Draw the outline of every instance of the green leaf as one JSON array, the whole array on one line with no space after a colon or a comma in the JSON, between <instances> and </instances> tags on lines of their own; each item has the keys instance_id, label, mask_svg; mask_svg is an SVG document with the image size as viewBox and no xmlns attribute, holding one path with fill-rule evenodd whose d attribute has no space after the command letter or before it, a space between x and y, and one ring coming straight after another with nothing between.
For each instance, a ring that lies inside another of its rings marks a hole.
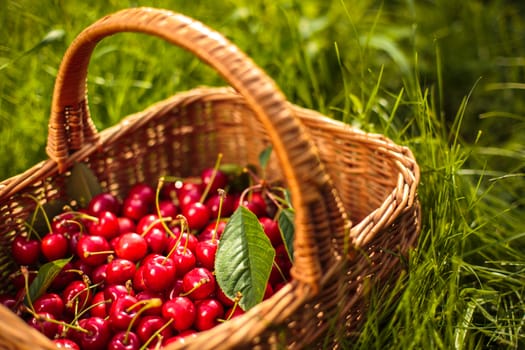
<instances>
[{"instance_id":1,"label":"green leaf","mask_svg":"<svg viewBox=\"0 0 525 350\"><path fill-rule=\"evenodd\" d=\"M41 266L35 278L29 287L29 297L31 301L34 301L47 291L48 288L55 278L69 261L72 259L69 258L51 261Z\"/></svg>"},{"instance_id":2,"label":"green leaf","mask_svg":"<svg viewBox=\"0 0 525 350\"><path fill-rule=\"evenodd\" d=\"M291 261L293 262L293 253L294 227L294 218L295 214L293 209L289 208L285 208L279 213L278 220L278 225L287 251Z\"/></svg>"},{"instance_id":3,"label":"green leaf","mask_svg":"<svg viewBox=\"0 0 525 350\"><path fill-rule=\"evenodd\" d=\"M259 155L259 164L262 170L266 169L268 163L272 152L272 146L269 146L263 150Z\"/></svg>"},{"instance_id":4,"label":"green leaf","mask_svg":"<svg viewBox=\"0 0 525 350\"><path fill-rule=\"evenodd\" d=\"M102 192L101 186L96 176L86 164L82 163L75 163L72 169L71 174L66 181L66 192L70 199L77 201L78 205L82 207L86 207L93 196L94 196Z\"/></svg>"},{"instance_id":5,"label":"green leaf","mask_svg":"<svg viewBox=\"0 0 525 350\"><path fill-rule=\"evenodd\" d=\"M256 216L245 207L240 206L230 218L220 239L215 262L215 271L217 282L226 295L233 300L239 291L242 296L239 302L239 306L246 311L262 301L275 256L275 251L270 242Z\"/></svg>"}]
</instances>

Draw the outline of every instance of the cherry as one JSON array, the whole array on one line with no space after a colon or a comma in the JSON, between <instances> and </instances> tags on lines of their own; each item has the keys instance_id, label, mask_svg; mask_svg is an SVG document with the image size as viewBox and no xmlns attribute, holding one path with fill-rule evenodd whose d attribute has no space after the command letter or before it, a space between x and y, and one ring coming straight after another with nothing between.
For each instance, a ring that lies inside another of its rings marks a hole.
<instances>
[{"instance_id":1,"label":"cherry","mask_svg":"<svg viewBox=\"0 0 525 350\"><path fill-rule=\"evenodd\" d=\"M200 300L196 303L196 315L195 319L194 324L198 331L202 331L207 330L214 327L219 324L219 320L224 317L224 307L218 300L214 299L206 299Z\"/></svg>"},{"instance_id":2,"label":"cherry","mask_svg":"<svg viewBox=\"0 0 525 350\"><path fill-rule=\"evenodd\" d=\"M65 309L64 303L62 298L58 294L54 293L45 293L32 302L33 306L35 312L40 313L47 313L52 315L56 319L60 319Z\"/></svg>"},{"instance_id":3,"label":"cherry","mask_svg":"<svg viewBox=\"0 0 525 350\"><path fill-rule=\"evenodd\" d=\"M179 189L178 193L179 205L182 210L189 205L200 201L203 191L201 184L186 183Z\"/></svg>"},{"instance_id":4,"label":"cherry","mask_svg":"<svg viewBox=\"0 0 525 350\"><path fill-rule=\"evenodd\" d=\"M193 329L189 329L182 332L181 332L177 335L170 338L165 341L163 345L166 347L170 344L186 344L186 339L189 338L195 337L197 336L197 332Z\"/></svg>"},{"instance_id":5,"label":"cherry","mask_svg":"<svg viewBox=\"0 0 525 350\"><path fill-rule=\"evenodd\" d=\"M142 200L140 197L137 196L133 197L126 197L123 202L122 209L122 215L136 221L150 212L151 204Z\"/></svg>"},{"instance_id":6,"label":"cherry","mask_svg":"<svg viewBox=\"0 0 525 350\"><path fill-rule=\"evenodd\" d=\"M139 350L141 345L140 339L138 337L134 332L128 331L122 331L115 333L109 342L108 347L107 345L107 350Z\"/></svg>"},{"instance_id":7,"label":"cherry","mask_svg":"<svg viewBox=\"0 0 525 350\"><path fill-rule=\"evenodd\" d=\"M166 294L166 297L169 301L169 299L173 299L182 294L183 294L183 289L182 284L183 286L183 280L179 278L180 279L176 279L176 280L171 288Z\"/></svg>"},{"instance_id":8,"label":"cherry","mask_svg":"<svg viewBox=\"0 0 525 350\"><path fill-rule=\"evenodd\" d=\"M104 299L108 301L108 303L113 303L114 301L122 296L129 295L134 296L135 294L133 290L134 289L130 289L124 285L111 285L104 288Z\"/></svg>"},{"instance_id":9,"label":"cherry","mask_svg":"<svg viewBox=\"0 0 525 350\"><path fill-rule=\"evenodd\" d=\"M126 330L136 315L139 308L137 305L138 300L133 296L125 294L120 296L111 304L109 312L109 320L112 329L117 330Z\"/></svg>"},{"instance_id":10,"label":"cherry","mask_svg":"<svg viewBox=\"0 0 525 350\"><path fill-rule=\"evenodd\" d=\"M59 339L54 339L52 340L57 348L59 349L63 349L80 350L80 348L78 344L72 340L71 339L63 338L57 338Z\"/></svg>"},{"instance_id":11,"label":"cherry","mask_svg":"<svg viewBox=\"0 0 525 350\"><path fill-rule=\"evenodd\" d=\"M167 320L159 316L143 316L139 321L136 327L135 331L138 336L140 340L143 344L150 340L153 335L160 329L164 327L159 333L162 339L166 339L172 336L173 333L171 327L165 327Z\"/></svg>"},{"instance_id":12,"label":"cherry","mask_svg":"<svg viewBox=\"0 0 525 350\"><path fill-rule=\"evenodd\" d=\"M73 233L81 230L81 224L76 218L76 214L72 212L65 212L60 214L59 214L54 217L51 223L51 231L56 233L60 233L65 235L69 235Z\"/></svg>"},{"instance_id":13,"label":"cherry","mask_svg":"<svg viewBox=\"0 0 525 350\"><path fill-rule=\"evenodd\" d=\"M197 244L198 243L198 239L195 235L186 233L182 233L181 235L180 233L175 237L169 237L168 239L168 243L166 247L166 252L168 256L175 248L177 243L179 247L180 246L185 247L193 252L194 252Z\"/></svg>"},{"instance_id":14,"label":"cherry","mask_svg":"<svg viewBox=\"0 0 525 350\"><path fill-rule=\"evenodd\" d=\"M97 216L97 221L91 224L89 228L89 233L92 235L96 235L101 236L109 240L112 238L117 236L120 232L119 220L116 214L109 211L103 211Z\"/></svg>"},{"instance_id":15,"label":"cherry","mask_svg":"<svg viewBox=\"0 0 525 350\"><path fill-rule=\"evenodd\" d=\"M136 233L132 232L133 233L126 233L120 236L115 246L115 251L116 255L120 258L129 260L133 262L137 262L145 256L147 252L148 248L147 242L145 240L142 236Z\"/></svg>"},{"instance_id":16,"label":"cherry","mask_svg":"<svg viewBox=\"0 0 525 350\"><path fill-rule=\"evenodd\" d=\"M144 269L142 272L142 276L146 289L159 292L169 288L175 280L176 274L176 270L175 263L170 259L161 255L157 255L148 259L144 264Z\"/></svg>"},{"instance_id":17,"label":"cherry","mask_svg":"<svg viewBox=\"0 0 525 350\"><path fill-rule=\"evenodd\" d=\"M58 333L58 324L53 322L56 319L54 315L46 312L38 313L27 322L31 326L51 339Z\"/></svg>"},{"instance_id":18,"label":"cherry","mask_svg":"<svg viewBox=\"0 0 525 350\"><path fill-rule=\"evenodd\" d=\"M196 258L192 251L188 248L179 245L171 255L170 257L173 261L175 265L176 269L176 277L181 278L196 265Z\"/></svg>"},{"instance_id":19,"label":"cherry","mask_svg":"<svg viewBox=\"0 0 525 350\"><path fill-rule=\"evenodd\" d=\"M145 203L149 206L153 205L155 201L155 197L156 197L155 191L152 187L145 183L138 183L134 185L133 185L131 189L129 191L127 197L128 198L134 197L139 199Z\"/></svg>"},{"instance_id":20,"label":"cherry","mask_svg":"<svg viewBox=\"0 0 525 350\"><path fill-rule=\"evenodd\" d=\"M145 301L150 300L155 298L158 299L163 300L164 298L163 293L159 292L156 292L148 290L144 290L136 294L136 297L138 301ZM162 311L162 306L157 306L159 307L151 307L143 311L144 316L160 316Z\"/></svg>"},{"instance_id":21,"label":"cherry","mask_svg":"<svg viewBox=\"0 0 525 350\"><path fill-rule=\"evenodd\" d=\"M75 315L87 307L91 303L92 295L90 290L87 284L83 281L76 280L68 284L64 290L62 294L62 298L64 302L65 307L65 311L71 315Z\"/></svg>"},{"instance_id":22,"label":"cherry","mask_svg":"<svg viewBox=\"0 0 525 350\"><path fill-rule=\"evenodd\" d=\"M227 320L243 315L246 312L241 308L237 306L236 307L232 307L225 311L224 315L224 319Z\"/></svg>"},{"instance_id":23,"label":"cherry","mask_svg":"<svg viewBox=\"0 0 525 350\"><path fill-rule=\"evenodd\" d=\"M48 261L52 261L66 257L69 251L69 242L65 235L61 233L53 233L51 232L44 236L41 241L41 249L42 253L47 260Z\"/></svg>"},{"instance_id":24,"label":"cherry","mask_svg":"<svg viewBox=\"0 0 525 350\"><path fill-rule=\"evenodd\" d=\"M216 295L217 299L225 306L227 307L231 307L235 305L235 301L229 298L224 292L221 288L217 288Z\"/></svg>"},{"instance_id":25,"label":"cherry","mask_svg":"<svg viewBox=\"0 0 525 350\"><path fill-rule=\"evenodd\" d=\"M118 217L119 230L120 234L122 234L130 232L136 232L136 226L133 220L129 218L124 216L119 216L121 217Z\"/></svg>"},{"instance_id":26,"label":"cherry","mask_svg":"<svg viewBox=\"0 0 525 350\"><path fill-rule=\"evenodd\" d=\"M107 306L108 302L105 298L105 294L103 290L101 290L96 293L92 299L92 301L90 307L90 315L102 318L106 318L108 315L108 308Z\"/></svg>"},{"instance_id":27,"label":"cherry","mask_svg":"<svg viewBox=\"0 0 525 350\"><path fill-rule=\"evenodd\" d=\"M159 208L160 216L164 218L168 217L172 217L172 218L176 217L179 212L179 211L176 205L169 199L165 199L167 200L160 200L159 203Z\"/></svg>"},{"instance_id":28,"label":"cherry","mask_svg":"<svg viewBox=\"0 0 525 350\"><path fill-rule=\"evenodd\" d=\"M25 288L25 279L24 275L20 272L16 272L16 273L10 275L9 278L16 290L20 290L24 288ZM29 284L34 280L37 274L37 271L27 271L27 275Z\"/></svg>"},{"instance_id":29,"label":"cherry","mask_svg":"<svg viewBox=\"0 0 525 350\"><path fill-rule=\"evenodd\" d=\"M164 230L165 229L160 229L156 227L151 228L148 232L143 236L146 242L148 247L151 252L160 254L164 252L169 240Z\"/></svg>"},{"instance_id":30,"label":"cherry","mask_svg":"<svg viewBox=\"0 0 525 350\"><path fill-rule=\"evenodd\" d=\"M139 219L136 226L136 232L141 235L142 235L152 228L164 229L163 225L160 221L158 215L154 214L147 214Z\"/></svg>"},{"instance_id":31,"label":"cherry","mask_svg":"<svg viewBox=\"0 0 525 350\"><path fill-rule=\"evenodd\" d=\"M278 224L277 221L265 216L261 217L259 217L259 221L261 224L265 233L270 240L271 243L273 247L276 247L284 243L283 242L283 241L280 229Z\"/></svg>"},{"instance_id":32,"label":"cherry","mask_svg":"<svg viewBox=\"0 0 525 350\"><path fill-rule=\"evenodd\" d=\"M210 210L210 218L213 219L217 218L219 214L219 206L221 209L221 214L220 212L221 217L229 217L233 214L235 205L233 196L224 196L224 197L219 194L214 194L208 198L205 202L206 207ZM222 201L222 204L219 203Z\"/></svg>"},{"instance_id":33,"label":"cherry","mask_svg":"<svg viewBox=\"0 0 525 350\"><path fill-rule=\"evenodd\" d=\"M104 286L107 282L107 272L106 272L108 264L103 264L98 266L94 267L89 275L92 282L98 286L103 288Z\"/></svg>"},{"instance_id":34,"label":"cherry","mask_svg":"<svg viewBox=\"0 0 525 350\"><path fill-rule=\"evenodd\" d=\"M183 289L184 293L194 300L203 299L207 298L215 291L216 287L216 283L215 278L211 272L207 269L203 267L196 267L188 272L183 278Z\"/></svg>"},{"instance_id":35,"label":"cherry","mask_svg":"<svg viewBox=\"0 0 525 350\"><path fill-rule=\"evenodd\" d=\"M190 230L200 230L204 228L209 222L211 218L210 211L203 203L199 202L196 202L189 204L182 209L182 213L186 219Z\"/></svg>"},{"instance_id":36,"label":"cherry","mask_svg":"<svg viewBox=\"0 0 525 350\"><path fill-rule=\"evenodd\" d=\"M121 203L116 197L111 194L106 192L103 192L94 196L93 196L88 205L87 210L89 214L97 217L101 213L105 211L109 211L116 215L120 214L121 207Z\"/></svg>"},{"instance_id":37,"label":"cherry","mask_svg":"<svg viewBox=\"0 0 525 350\"><path fill-rule=\"evenodd\" d=\"M193 325L196 314L195 313L195 306L193 302L188 298L183 296L178 296L174 298L169 300L168 300L163 304L162 309L162 316L167 320L172 319L172 327L177 331L181 332L188 329Z\"/></svg>"},{"instance_id":38,"label":"cherry","mask_svg":"<svg viewBox=\"0 0 525 350\"><path fill-rule=\"evenodd\" d=\"M263 196L260 192L252 192L250 197L249 199L245 198L242 203L242 205L246 207L248 209L258 217L266 216L268 215L267 210L267 206Z\"/></svg>"},{"instance_id":39,"label":"cherry","mask_svg":"<svg viewBox=\"0 0 525 350\"><path fill-rule=\"evenodd\" d=\"M13 260L19 265L33 265L37 263L39 259L41 250L40 247L40 243L38 240L25 237L21 236L16 236L12 242L11 247L11 251L13 256Z\"/></svg>"},{"instance_id":40,"label":"cherry","mask_svg":"<svg viewBox=\"0 0 525 350\"><path fill-rule=\"evenodd\" d=\"M218 240L214 239L203 241L199 241L195 249L195 254L199 265L211 271L215 270L214 269L215 258L218 246Z\"/></svg>"},{"instance_id":41,"label":"cherry","mask_svg":"<svg viewBox=\"0 0 525 350\"><path fill-rule=\"evenodd\" d=\"M16 298L8 294L1 294L0 297L0 304L13 311L15 311L15 309L18 303Z\"/></svg>"},{"instance_id":42,"label":"cherry","mask_svg":"<svg viewBox=\"0 0 525 350\"><path fill-rule=\"evenodd\" d=\"M216 193L219 188L223 189L227 186L228 182L228 178L226 174L218 169L212 168L207 168L202 171L200 175L201 181L204 186L208 188L208 193Z\"/></svg>"},{"instance_id":43,"label":"cherry","mask_svg":"<svg viewBox=\"0 0 525 350\"><path fill-rule=\"evenodd\" d=\"M50 290L58 291L62 291L68 284L75 280L79 279L82 276L76 272L71 271L74 267L72 262L67 262L57 276L52 281L50 286Z\"/></svg>"},{"instance_id":44,"label":"cherry","mask_svg":"<svg viewBox=\"0 0 525 350\"><path fill-rule=\"evenodd\" d=\"M199 241L203 241L212 239L215 236L216 239L219 239L222 234L227 223L227 221L225 220L220 220L218 223L214 221L215 222L211 222L199 233L198 238Z\"/></svg>"},{"instance_id":45,"label":"cherry","mask_svg":"<svg viewBox=\"0 0 525 350\"><path fill-rule=\"evenodd\" d=\"M103 264L106 260L110 253L110 246L108 242L105 238L101 236L83 235L79 240L77 246L77 254L81 261L91 266L95 266Z\"/></svg>"},{"instance_id":46,"label":"cherry","mask_svg":"<svg viewBox=\"0 0 525 350\"><path fill-rule=\"evenodd\" d=\"M135 273L136 269L135 263L129 260L120 258L116 258L109 262L106 266L105 272L106 274L106 281L108 285L115 284L125 284L127 281L132 279Z\"/></svg>"},{"instance_id":47,"label":"cherry","mask_svg":"<svg viewBox=\"0 0 525 350\"><path fill-rule=\"evenodd\" d=\"M78 320L78 326L85 331L71 330L72 334L73 340L79 343L80 347L84 350L94 350L105 349L111 338L111 331L109 321L106 320L99 317L89 317Z\"/></svg>"}]
</instances>

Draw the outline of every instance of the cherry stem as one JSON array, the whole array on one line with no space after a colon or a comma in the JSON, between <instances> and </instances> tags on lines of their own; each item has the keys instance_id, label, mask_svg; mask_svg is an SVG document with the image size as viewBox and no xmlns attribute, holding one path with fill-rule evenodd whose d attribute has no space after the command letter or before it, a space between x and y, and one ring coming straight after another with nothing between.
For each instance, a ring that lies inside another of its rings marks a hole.
<instances>
[{"instance_id":1,"label":"cherry stem","mask_svg":"<svg viewBox=\"0 0 525 350\"><path fill-rule=\"evenodd\" d=\"M188 291L184 293L181 293L180 296L187 296L199 288L204 284L210 282L210 279L203 277Z\"/></svg>"},{"instance_id":2,"label":"cherry stem","mask_svg":"<svg viewBox=\"0 0 525 350\"><path fill-rule=\"evenodd\" d=\"M92 309L102 304L106 304L111 302L111 300L107 299L109 300L103 300L94 304L91 305L80 312L77 313L72 321L72 323L75 322Z\"/></svg>"},{"instance_id":3,"label":"cherry stem","mask_svg":"<svg viewBox=\"0 0 525 350\"><path fill-rule=\"evenodd\" d=\"M149 345L153 340L155 338L158 336L161 338L160 333L170 325L174 320L173 318L170 318L167 322L152 334L151 337L147 340L146 341L139 350L143 350L147 349Z\"/></svg>"},{"instance_id":4,"label":"cherry stem","mask_svg":"<svg viewBox=\"0 0 525 350\"><path fill-rule=\"evenodd\" d=\"M225 321L226 321L230 320L237 307L239 307L239 303L242 297L242 293L239 291L237 291L236 296L234 299L234 305L233 305L230 313Z\"/></svg>"},{"instance_id":5,"label":"cherry stem","mask_svg":"<svg viewBox=\"0 0 525 350\"><path fill-rule=\"evenodd\" d=\"M46 223L47 229L48 227L49 232L51 232L51 225L48 216L39 200L34 196L28 193L22 195L31 199L35 202L37 207L34 213L33 214L32 219L31 226L33 225L35 220L36 220L36 214L39 209L41 211L43 216ZM31 230L37 236L40 241L41 239L35 229ZM28 238L29 240L29 235Z\"/></svg>"},{"instance_id":6,"label":"cherry stem","mask_svg":"<svg viewBox=\"0 0 525 350\"><path fill-rule=\"evenodd\" d=\"M156 209L157 215L162 225L166 232L172 236L174 236L174 234L169 227L163 218L160 209L160 200L159 202L160 196L160 191L163 186L166 179L167 178L163 176L159 178L156 189L155 202Z\"/></svg>"},{"instance_id":7,"label":"cherry stem","mask_svg":"<svg viewBox=\"0 0 525 350\"><path fill-rule=\"evenodd\" d=\"M19 269L21 269L21 272L24 278L24 285L25 287L27 304L28 304L31 311L36 314L31 298L29 290L29 272L27 268L28 267L23 266Z\"/></svg>"},{"instance_id":8,"label":"cherry stem","mask_svg":"<svg viewBox=\"0 0 525 350\"><path fill-rule=\"evenodd\" d=\"M259 184L254 185L247 188L242 192L240 197L239 199L239 203L243 204L245 196L255 190L263 189L263 185L259 183Z\"/></svg>"},{"instance_id":9,"label":"cherry stem","mask_svg":"<svg viewBox=\"0 0 525 350\"><path fill-rule=\"evenodd\" d=\"M166 232L170 231L169 225L168 227L166 223L166 222L170 222L173 221L173 218L169 217L159 217L150 223L142 233L141 236L144 237L147 233L151 231L151 230L156 224L161 223ZM159 214L160 216L160 211Z\"/></svg>"},{"instance_id":10,"label":"cherry stem","mask_svg":"<svg viewBox=\"0 0 525 350\"><path fill-rule=\"evenodd\" d=\"M221 217L223 202L226 196L226 191L223 189L219 189L217 190L220 197L216 223L215 222L215 227L212 234L212 243L215 243L216 241L217 230L218 228Z\"/></svg>"},{"instance_id":11,"label":"cherry stem","mask_svg":"<svg viewBox=\"0 0 525 350\"><path fill-rule=\"evenodd\" d=\"M213 169L212 175L207 185L200 198L200 202L203 203L207 196L210 190L217 173L219 169L220 165L223 155L222 153L218 153L217 157L216 162Z\"/></svg>"},{"instance_id":12,"label":"cherry stem","mask_svg":"<svg viewBox=\"0 0 525 350\"><path fill-rule=\"evenodd\" d=\"M28 312L39 321L43 321L52 323L63 326L63 327L72 329L85 333L89 333L89 331L88 330L76 325L64 322L64 321L54 319L47 317L44 316L35 312L34 310L26 309L27 313Z\"/></svg>"},{"instance_id":13,"label":"cherry stem","mask_svg":"<svg viewBox=\"0 0 525 350\"><path fill-rule=\"evenodd\" d=\"M136 313L129 324L123 341L126 344L128 340L129 333L130 333L133 326L137 319L139 319L140 315L147 310L151 308L158 307L162 306L162 300L159 298L150 298L152 299L142 300L137 302L126 309L126 312L131 312L134 308L138 306L143 305Z\"/></svg>"}]
</instances>

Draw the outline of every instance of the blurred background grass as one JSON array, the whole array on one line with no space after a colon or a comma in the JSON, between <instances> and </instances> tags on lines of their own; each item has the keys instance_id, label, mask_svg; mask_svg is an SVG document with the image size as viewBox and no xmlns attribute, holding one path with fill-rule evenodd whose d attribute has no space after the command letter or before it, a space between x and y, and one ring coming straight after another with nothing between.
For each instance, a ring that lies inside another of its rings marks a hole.
<instances>
[{"instance_id":1,"label":"blurred background grass","mask_svg":"<svg viewBox=\"0 0 525 350\"><path fill-rule=\"evenodd\" d=\"M353 348L444 349L519 348L525 346L523 327L524 322L525 212L525 1L394 0L390 1L354 0L329 1L301 0L230 0L219 2L161 0L131 1L0 0L0 179L8 178L44 159L48 117L56 72L67 46L81 30L104 15L126 7L153 6L184 13L220 31L243 50L275 80L290 101L362 128L366 131L382 133L413 150L422 170L420 193L423 209L423 227L420 242L408 264L409 278L399 283L400 293L376 294L364 333L344 345ZM101 41L92 58L88 80L90 111L99 130L172 94L201 85L225 85L215 73L192 56L157 39L134 34L123 34Z\"/></svg>"}]
</instances>

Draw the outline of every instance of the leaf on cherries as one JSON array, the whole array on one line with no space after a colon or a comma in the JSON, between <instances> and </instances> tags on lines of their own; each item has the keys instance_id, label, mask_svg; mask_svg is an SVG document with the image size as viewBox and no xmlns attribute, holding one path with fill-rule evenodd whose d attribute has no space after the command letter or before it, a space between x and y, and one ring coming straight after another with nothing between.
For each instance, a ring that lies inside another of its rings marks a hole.
<instances>
[{"instance_id":1,"label":"leaf on cherries","mask_svg":"<svg viewBox=\"0 0 525 350\"><path fill-rule=\"evenodd\" d=\"M65 258L51 261L42 265L39 269L37 274L35 278L32 282L29 287L28 294L30 300L33 301L37 299L46 292L49 287L53 281L64 267L72 258ZM27 295L25 301L27 304Z\"/></svg>"},{"instance_id":2,"label":"leaf on cherries","mask_svg":"<svg viewBox=\"0 0 525 350\"><path fill-rule=\"evenodd\" d=\"M272 153L272 146L269 146L259 153L259 164L262 170L266 169L267 166L270 159L270 157Z\"/></svg>"},{"instance_id":3,"label":"leaf on cherries","mask_svg":"<svg viewBox=\"0 0 525 350\"><path fill-rule=\"evenodd\" d=\"M233 300L240 291L241 297L239 301L239 306L246 311L262 301L270 275L272 266L275 256L275 251L264 231L255 214L243 206L239 206L230 218L220 238L215 260L215 272L218 285L228 297Z\"/></svg>"},{"instance_id":4,"label":"leaf on cherries","mask_svg":"<svg viewBox=\"0 0 525 350\"><path fill-rule=\"evenodd\" d=\"M92 197L102 192L102 188L97 178L91 169L84 163L78 163L78 162L73 165L70 176L66 180L66 193L70 199L76 201L80 207L87 207Z\"/></svg>"},{"instance_id":5,"label":"leaf on cherries","mask_svg":"<svg viewBox=\"0 0 525 350\"><path fill-rule=\"evenodd\" d=\"M278 224L285 246L286 250L291 261L293 262L293 254L294 228L294 221L295 213L292 208L285 208L281 210L278 216Z\"/></svg>"}]
</instances>

